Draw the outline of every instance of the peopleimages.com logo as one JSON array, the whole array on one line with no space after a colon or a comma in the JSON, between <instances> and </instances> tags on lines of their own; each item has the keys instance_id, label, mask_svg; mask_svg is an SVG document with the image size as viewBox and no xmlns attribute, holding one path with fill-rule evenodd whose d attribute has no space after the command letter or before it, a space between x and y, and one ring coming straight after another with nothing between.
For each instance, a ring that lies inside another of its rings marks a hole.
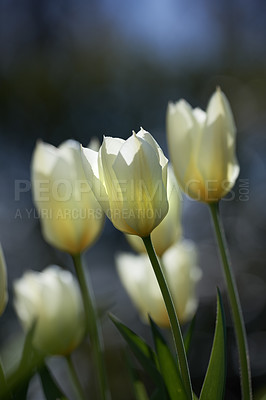
<instances>
[{"instance_id":1,"label":"peopleimages.com logo","mask_svg":"<svg viewBox=\"0 0 266 400\"><path fill-rule=\"evenodd\" d=\"M91 209L84 207L85 196L92 191L86 180L78 180L74 182L65 179L55 180L44 179L36 181L34 185L35 201L42 203L42 209L38 211L32 208L22 210L18 208L16 211L15 218L33 218L64 219L68 218L75 219L79 219L100 218L101 208ZM143 215L144 209L147 210L147 202L152 201L156 198L156 204L165 198L165 188L161 180L155 185L149 185L141 179L137 181L133 180L114 181L111 196L111 201L121 205L118 208L112 207L112 217L125 219L134 217L139 218L154 218L154 215L148 215L147 213L151 214L151 210L146 211L147 215ZM238 201L245 202L249 200L250 188L249 179L238 179L238 184L229 190L223 201ZM14 187L14 198L16 202L20 202L26 194L32 190L31 180L15 180ZM195 195L192 200L200 200L200 192L197 193L197 185L202 189L201 182L197 180L190 180L184 190L188 192L191 187ZM208 193L211 199L215 194L217 181L213 180L205 181L204 189L206 192L206 201L208 201ZM110 200L105 191L104 186L98 186L97 198L99 202L109 204ZM122 207L123 201L131 202L139 205L139 209L133 206L131 209ZM172 189L177 191L180 201L183 201L183 195L181 190L174 185ZM227 191L231 184L227 181L218 184ZM82 207L78 208L80 203L83 202ZM145 207L141 207L142 202ZM167 197L171 196L170 192Z\"/></svg>"}]
</instances>

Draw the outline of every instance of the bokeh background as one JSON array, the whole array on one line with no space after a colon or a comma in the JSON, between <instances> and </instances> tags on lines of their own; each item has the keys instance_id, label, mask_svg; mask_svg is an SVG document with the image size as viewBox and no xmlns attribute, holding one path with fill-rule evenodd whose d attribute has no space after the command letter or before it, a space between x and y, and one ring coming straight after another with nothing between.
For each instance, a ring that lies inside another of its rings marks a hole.
<instances>
[{"instance_id":1,"label":"bokeh background","mask_svg":"<svg viewBox=\"0 0 266 400\"><path fill-rule=\"evenodd\" d=\"M56 145L69 138L74 138L86 146L92 136L110 135L126 138L141 126L152 133L167 154L165 131L165 114L168 101L185 98L194 106L205 108L209 97L219 84L230 100L238 128L237 149L241 172L232 196L222 202L222 213L247 325L254 390L258 396L266 385L266 119L266 3L259 0L141 0L0 0L0 185L1 189L0 212L0 238L6 257L8 267L10 302L0 324L0 337L3 355L20 331L12 306L12 281L28 269L40 270L52 263L72 268L69 256L52 248L42 240L38 216L34 213L30 189L15 197L16 182L30 179L30 166L32 151L38 138ZM203 277L198 288L200 302L190 360L193 381L196 392L200 389L208 361L215 321L215 293L217 284L223 290L223 280L207 209L204 205L185 199L183 205L184 237L194 240L198 246L199 264L203 271ZM85 254L99 306L106 307L147 340L151 340L148 328L143 325L120 283L115 269L114 256L120 250L130 250L122 234L114 229L107 220L102 238ZM106 316L103 321L109 375L114 400L134 399L124 366L124 343ZM229 362L226 399L240 399L237 357L231 322L227 308ZM82 357L82 349L75 354L85 388L92 393L94 385L89 366ZM42 399L38 378L30 386L29 399ZM50 364L60 382L64 373L64 366L59 358Z\"/></svg>"}]
</instances>

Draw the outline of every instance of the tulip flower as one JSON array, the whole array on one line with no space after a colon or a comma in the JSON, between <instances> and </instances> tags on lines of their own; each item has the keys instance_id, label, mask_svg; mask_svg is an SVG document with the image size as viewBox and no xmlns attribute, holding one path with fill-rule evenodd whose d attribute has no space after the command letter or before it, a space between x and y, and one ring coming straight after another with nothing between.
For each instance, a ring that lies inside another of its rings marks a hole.
<instances>
[{"instance_id":1,"label":"tulip flower","mask_svg":"<svg viewBox=\"0 0 266 400\"><path fill-rule=\"evenodd\" d=\"M143 320L148 323L148 314L160 327L169 327L169 320L167 312L161 292L148 257L145 255L134 255L127 253L122 253L116 257L116 262L118 273L122 282L133 302L139 311ZM201 270L197 267L196 254L196 250L194 244L189 241L184 241L178 243L166 250L162 257L162 262L167 282L173 299L177 314L180 323L184 323L191 319L195 312L198 304L198 300L195 291L195 285L201 276Z\"/></svg>"},{"instance_id":2,"label":"tulip flower","mask_svg":"<svg viewBox=\"0 0 266 400\"><path fill-rule=\"evenodd\" d=\"M50 266L40 273L32 271L26 272L23 277L14 283L14 292L15 296L14 305L18 316L25 330L28 331L36 321L33 342L34 346L46 354L51 354L66 355L71 353L74 348L78 345L83 337L85 324L84 323L84 314L81 297L78 285L71 273L54 266Z\"/></svg>"},{"instance_id":3,"label":"tulip flower","mask_svg":"<svg viewBox=\"0 0 266 400\"><path fill-rule=\"evenodd\" d=\"M0 245L0 316L2 315L4 311L8 300L7 283L7 278L6 265L4 256L1 244Z\"/></svg>"},{"instance_id":4,"label":"tulip flower","mask_svg":"<svg viewBox=\"0 0 266 400\"><path fill-rule=\"evenodd\" d=\"M125 140L117 138L105 137L98 153L90 149L82 148L83 165L89 184L107 216L112 222L115 227L125 233L136 235L143 237L147 237L153 230L164 218L168 210L168 206L166 190L167 176L167 165L168 161L157 143L149 133L142 129L136 134L133 132L132 136Z\"/></svg>"},{"instance_id":5,"label":"tulip flower","mask_svg":"<svg viewBox=\"0 0 266 400\"><path fill-rule=\"evenodd\" d=\"M177 179L184 192L194 199L209 203L218 201L227 194L234 185L236 179L239 173L239 167L235 153L235 147L236 129L230 105L223 92L218 88L211 98L208 105L206 112L198 108L193 110L187 102L182 100L174 104L170 102L167 112L167 134L170 156Z\"/></svg>"},{"instance_id":6,"label":"tulip flower","mask_svg":"<svg viewBox=\"0 0 266 400\"><path fill-rule=\"evenodd\" d=\"M34 151L32 163L32 185L34 202L38 211L40 216L43 235L47 242L59 249L67 252L73 255L81 252L91 245L96 240L103 228L104 214L88 184L85 176L80 156L80 146L78 142L70 140L60 145L58 148L40 141L38 142Z\"/></svg>"},{"instance_id":7,"label":"tulip flower","mask_svg":"<svg viewBox=\"0 0 266 400\"><path fill-rule=\"evenodd\" d=\"M167 184L167 196L169 207L168 213L161 223L152 231L151 235L151 239L155 250L157 255L161 257L165 251L180 239L182 233L181 220L181 201L182 197L180 189L178 185L171 165L169 163L168 167ZM146 251L145 247L142 240L138 236L134 235L126 235L126 237L133 249L141 253Z\"/></svg>"}]
</instances>

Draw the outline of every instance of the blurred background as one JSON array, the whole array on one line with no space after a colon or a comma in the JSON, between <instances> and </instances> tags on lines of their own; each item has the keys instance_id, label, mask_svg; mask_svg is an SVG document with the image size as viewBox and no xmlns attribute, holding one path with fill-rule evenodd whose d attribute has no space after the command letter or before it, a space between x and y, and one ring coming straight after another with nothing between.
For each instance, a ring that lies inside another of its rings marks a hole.
<instances>
[{"instance_id":1,"label":"blurred background","mask_svg":"<svg viewBox=\"0 0 266 400\"><path fill-rule=\"evenodd\" d=\"M12 281L28 269L40 270L50 264L58 264L72 269L71 260L68 256L50 247L42 238L38 216L34 214L30 189L15 197L16 180L30 180L30 163L33 149L38 138L56 145L69 138L74 138L86 146L92 137L106 135L126 138L141 126L152 133L167 155L165 131L165 114L168 101L184 98L193 105L205 109L209 98L219 84L232 105L238 130L237 152L241 168L241 172L232 197L222 201L222 213L244 312L248 334L254 390L260 399L266 384L266 108L266 3L259 0L197 0L137 0L133 2L120 0L0 0L0 178L1 190L0 213L0 238L8 265L10 302L1 320L0 337L3 354L20 329L12 308ZM199 264L204 274L198 288L200 302L190 357L192 377L196 393L200 390L209 357L215 322L215 293L217 284L223 290L223 279L206 206L184 198L183 208L184 237L194 240L198 246ZM151 340L149 329L141 323L137 313L120 283L115 269L114 256L120 250L131 251L124 237L107 220L102 238L85 254L99 306L106 307L147 340ZM115 400L134 399L124 366L123 350L125 344L106 316L103 321L107 360L112 392ZM226 399L240 399L237 356L228 307L227 311L229 360ZM91 392L93 384L89 369L82 357L82 351L77 350L76 354L85 387ZM29 398L35 400L42 399L38 379L30 387ZM53 360L52 367L60 380L63 368L59 360Z\"/></svg>"}]
</instances>

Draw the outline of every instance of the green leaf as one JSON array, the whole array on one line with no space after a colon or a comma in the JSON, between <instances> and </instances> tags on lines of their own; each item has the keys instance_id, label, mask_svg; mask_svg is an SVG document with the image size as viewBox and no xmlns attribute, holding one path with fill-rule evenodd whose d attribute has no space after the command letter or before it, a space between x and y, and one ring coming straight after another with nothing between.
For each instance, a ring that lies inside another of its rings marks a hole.
<instances>
[{"instance_id":1,"label":"green leaf","mask_svg":"<svg viewBox=\"0 0 266 400\"><path fill-rule=\"evenodd\" d=\"M34 349L32 345L36 322L34 322L28 332L25 338L24 344L20 361L18 366L15 371L11 373L11 375L7 377L7 383L9 390L13 392L13 396L14 400L22 400L26 399L29 383L32 377L35 373L36 367L42 363L43 359Z\"/></svg>"},{"instance_id":2,"label":"green leaf","mask_svg":"<svg viewBox=\"0 0 266 400\"><path fill-rule=\"evenodd\" d=\"M130 357L126 354L125 355L129 372L131 379L134 391L134 395L136 400L148 400L148 396L144 385L141 381L137 370L133 365L131 359L130 361Z\"/></svg>"},{"instance_id":3,"label":"green leaf","mask_svg":"<svg viewBox=\"0 0 266 400\"><path fill-rule=\"evenodd\" d=\"M127 342L131 350L134 354L143 367L145 371L149 374L153 381L159 389L160 396L160 400L167 399L167 396L164 383L161 375L158 369L159 364L155 352L146 344L144 340L137 335L120 321L115 317L113 315L109 315L111 320L115 325L121 334Z\"/></svg>"},{"instance_id":4,"label":"green leaf","mask_svg":"<svg viewBox=\"0 0 266 400\"><path fill-rule=\"evenodd\" d=\"M156 383L158 379L162 379L161 378L160 374L156 366L157 362L157 357L153 350L146 344L144 340L137 335L130 329L127 327L120 321L112 315L110 315L111 320L115 325L121 334L127 342L130 348L137 358L141 364L155 382Z\"/></svg>"},{"instance_id":5,"label":"green leaf","mask_svg":"<svg viewBox=\"0 0 266 400\"><path fill-rule=\"evenodd\" d=\"M200 396L200 400L222 400L224 397L225 382L226 372L226 333L224 312L222 302L221 296L219 291L217 288L217 313L216 326L212 349L212 350L208 367L203 385Z\"/></svg>"},{"instance_id":6,"label":"green leaf","mask_svg":"<svg viewBox=\"0 0 266 400\"><path fill-rule=\"evenodd\" d=\"M194 331L196 316L196 314L195 314L189 325L187 330L184 336L184 344L187 355L190 347L192 336Z\"/></svg>"},{"instance_id":7,"label":"green leaf","mask_svg":"<svg viewBox=\"0 0 266 400\"><path fill-rule=\"evenodd\" d=\"M31 378L27 378L29 379L25 379L25 381L22 381L15 389L13 393L12 399L15 400L27 400L27 395L29 384Z\"/></svg>"},{"instance_id":8,"label":"green leaf","mask_svg":"<svg viewBox=\"0 0 266 400\"><path fill-rule=\"evenodd\" d=\"M38 370L41 379L43 390L43 392L47 400L63 400L67 399L65 395L62 392L55 381L46 365L45 364Z\"/></svg>"},{"instance_id":9,"label":"green leaf","mask_svg":"<svg viewBox=\"0 0 266 400\"><path fill-rule=\"evenodd\" d=\"M180 374L177 364L175 362L167 344L159 329L152 319L150 317L150 322L155 346L159 363L160 370L169 394L171 400L179 399L180 400L187 400L188 398Z\"/></svg>"}]
</instances>

